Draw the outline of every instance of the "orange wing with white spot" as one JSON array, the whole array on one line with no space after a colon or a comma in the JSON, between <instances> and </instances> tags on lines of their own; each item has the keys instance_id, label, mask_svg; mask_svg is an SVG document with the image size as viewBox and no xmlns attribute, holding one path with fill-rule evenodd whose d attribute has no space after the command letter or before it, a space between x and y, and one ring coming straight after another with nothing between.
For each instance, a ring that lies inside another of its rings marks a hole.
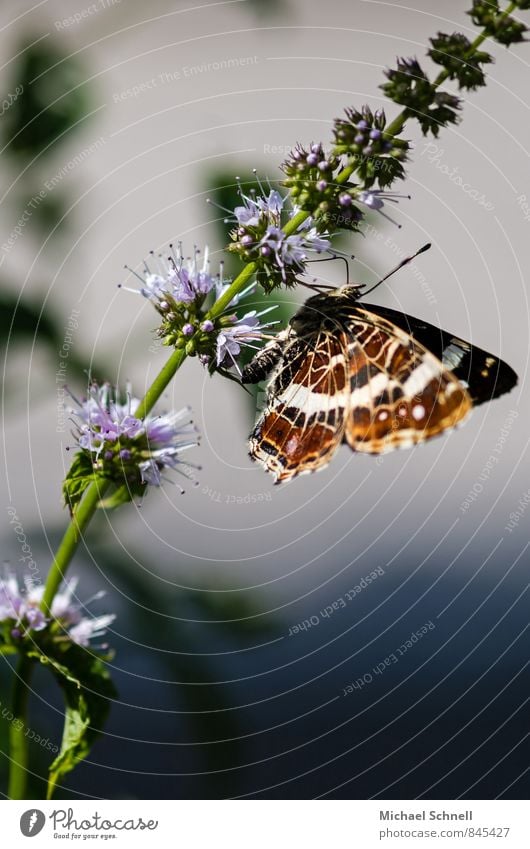
<instances>
[{"instance_id":1,"label":"orange wing with white spot","mask_svg":"<svg viewBox=\"0 0 530 849\"><path fill-rule=\"evenodd\" d=\"M356 305L352 311L349 332L348 358L350 387L349 408L343 437L354 451L379 454L401 447L408 447L436 436L455 426L466 418L472 407L471 398L461 382L438 359L411 336L391 322Z\"/></svg>"}]
</instances>

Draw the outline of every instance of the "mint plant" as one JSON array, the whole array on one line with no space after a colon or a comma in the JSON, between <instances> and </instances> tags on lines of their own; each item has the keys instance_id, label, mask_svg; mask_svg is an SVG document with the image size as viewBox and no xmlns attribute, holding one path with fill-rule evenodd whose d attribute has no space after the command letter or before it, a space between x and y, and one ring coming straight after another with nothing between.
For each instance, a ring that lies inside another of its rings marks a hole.
<instances>
[{"instance_id":1,"label":"mint plant","mask_svg":"<svg viewBox=\"0 0 530 849\"><path fill-rule=\"evenodd\" d=\"M417 121L424 135L438 136L443 128L461 121L462 104L458 96L441 88L446 81L455 82L460 90L474 90L485 85L492 56L482 47L489 38L507 46L523 41L527 28L513 13L530 9L530 0L513 0L502 10L496 0L474 0L469 15L481 31L472 42L461 33L438 33L431 38L427 54L442 70L431 80L415 57L403 58L386 71L382 91L401 111L389 121L384 110L373 111L368 105L349 107L335 120L329 145L318 142L297 145L282 165L281 191L263 186L260 194L241 194L238 206L228 213L233 226L228 250L245 264L233 281L224 280L222 268L211 270L207 251L194 250L189 258L180 244L165 257L151 258L139 278L138 292L152 303L160 322L155 334L171 353L142 400L107 384L91 384L86 398L73 402L72 412L77 421L74 456L62 490L71 519L51 565L44 588L33 587L29 575L22 589L9 571L0 583L0 653L19 656L14 681L10 746L11 767L8 796L25 799L28 763L27 712L31 673L37 663L48 667L64 693L65 719L61 751L50 766L48 794L51 798L59 781L87 755L104 722L114 691L105 662L113 655L104 639L115 618L111 612L92 616L74 600L75 581L65 579L70 564L97 508L113 509L162 486L166 478L181 475L192 481L196 467L182 452L197 451L198 437L188 409L154 415L153 407L187 358L197 356L210 372L235 377L242 348L270 339L274 325L274 303L259 312L245 310L245 297L258 285L268 294L281 287L294 287L305 272L310 256L329 252L339 231L357 231L368 209L386 215L385 206L404 196L388 189L405 178L412 148L404 135L409 122Z\"/></svg>"}]
</instances>

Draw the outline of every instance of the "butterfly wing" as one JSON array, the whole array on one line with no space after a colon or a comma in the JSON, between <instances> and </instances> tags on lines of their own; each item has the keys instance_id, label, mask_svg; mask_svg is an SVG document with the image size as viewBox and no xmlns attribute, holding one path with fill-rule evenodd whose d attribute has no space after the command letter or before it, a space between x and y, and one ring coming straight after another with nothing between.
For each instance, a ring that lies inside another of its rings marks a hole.
<instances>
[{"instance_id":1,"label":"butterfly wing","mask_svg":"<svg viewBox=\"0 0 530 849\"><path fill-rule=\"evenodd\" d=\"M250 455L274 475L276 483L286 481L301 473L313 471L326 465L342 441L349 394L349 378L345 353L348 338L344 332L333 335L322 331L305 338L294 335L292 341L285 346L282 359L273 377L269 390L266 408L258 420L250 438Z\"/></svg>"},{"instance_id":2,"label":"butterfly wing","mask_svg":"<svg viewBox=\"0 0 530 849\"><path fill-rule=\"evenodd\" d=\"M349 412L347 418L344 437L352 449L360 452L378 454L402 447L408 447L438 435L462 422L471 410L472 400L457 376L410 334L386 318L356 305L351 311L348 357L350 385Z\"/></svg>"},{"instance_id":3,"label":"butterfly wing","mask_svg":"<svg viewBox=\"0 0 530 849\"><path fill-rule=\"evenodd\" d=\"M362 303L364 308L386 319L409 334L425 348L436 356L448 370L464 383L475 406L495 399L508 392L517 384L517 375L511 367L500 359L478 347L420 319L389 308Z\"/></svg>"}]
</instances>

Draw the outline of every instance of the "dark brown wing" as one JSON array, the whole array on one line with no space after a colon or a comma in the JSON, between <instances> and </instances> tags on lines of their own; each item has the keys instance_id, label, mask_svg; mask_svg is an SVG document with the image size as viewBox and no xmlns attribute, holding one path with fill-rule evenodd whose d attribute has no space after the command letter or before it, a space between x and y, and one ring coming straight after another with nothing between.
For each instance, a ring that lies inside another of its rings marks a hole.
<instances>
[{"instance_id":1,"label":"dark brown wing","mask_svg":"<svg viewBox=\"0 0 530 849\"><path fill-rule=\"evenodd\" d=\"M250 438L250 455L274 475L276 483L286 481L301 473L313 471L326 466L343 439L346 413L348 408L349 380L345 353L349 338L345 333L332 335L325 330L308 337L295 337L285 347L280 365L274 375L268 393L267 407L258 420Z\"/></svg>"},{"instance_id":2,"label":"dark brown wing","mask_svg":"<svg viewBox=\"0 0 530 849\"><path fill-rule=\"evenodd\" d=\"M448 370L454 373L457 378L465 384L474 406L493 400L510 391L517 383L517 375L509 365L496 356L425 321L390 308L362 303L362 307L366 310L386 319L403 330L439 359Z\"/></svg>"},{"instance_id":3,"label":"dark brown wing","mask_svg":"<svg viewBox=\"0 0 530 849\"><path fill-rule=\"evenodd\" d=\"M410 335L390 321L359 306L355 306L351 312L349 331L351 335L348 352L350 387L349 409L344 437L354 451L378 454L398 448L411 446L440 434L462 422L472 409L472 402L468 393L456 376L435 356Z\"/></svg>"}]
</instances>

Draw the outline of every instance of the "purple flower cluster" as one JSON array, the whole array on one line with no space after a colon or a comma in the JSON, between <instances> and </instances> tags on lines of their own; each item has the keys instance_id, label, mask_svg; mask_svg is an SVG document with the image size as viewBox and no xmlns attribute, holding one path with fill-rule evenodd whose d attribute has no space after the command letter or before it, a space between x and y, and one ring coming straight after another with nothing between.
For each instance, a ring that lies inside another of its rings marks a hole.
<instances>
[{"instance_id":1,"label":"purple flower cluster","mask_svg":"<svg viewBox=\"0 0 530 849\"><path fill-rule=\"evenodd\" d=\"M8 573L0 581L0 623L7 624L11 638L17 640L34 632L40 632L54 625L54 636L62 639L66 638L81 646L87 647L92 639L103 636L116 617L113 613L94 617L85 615L86 604L79 603L75 597L78 579L74 578L67 582L63 590L56 594L51 606L51 618L47 618L40 607L44 590L43 586L34 586L28 577L23 590L20 588L17 580L13 574ZM89 601L101 598L104 593L100 592Z\"/></svg>"},{"instance_id":2,"label":"purple flower cluster","mask_svg":"<svg viewBox=\"0 0 530 849\"><path fill-rule=\"evenodd\" d=\"M282 197L276 190L271 189L268 196L246 195L240 190L240 196L243 203L234 209L234 219L237 226L232 233L232 242L229 247L230 251L238 254L243 261L257 263L257 281L268 291L281 285L292 286L296 284L298 275L304 272L306 263L312 253L320 254L329 248L330 242L327 233L322 233L311 218L306 219L293 234L286 234L285 227L297 212L297 208L286 210L286 197Z\"/></svg>"},{"instance_id":3,"label":"purple flower cluster","mask_svg":"<svg viewBox=\"0 0 530 849\"><path fill-rule=\"evenodd\" d=\"M79 447L93 456L93 468L118 483L126 482L161 486L164 470L177 469L183 464L180 458L182 452L197 445L197 433L189 418L189 408L158 416L147 415L143 420L134 416L140 401L132 395L128 386L125 401L120 400L119 392L106 383L101 386L93 384L90 388L88 397L72 411L79 423L76 436ZM189 463L184 474L189 477Z\"/></svg>"},{"instance_id":4,"label":"purple flower cluster","mask_svg":"<svg viewBox=\"0 0 530 849\"><path fill-rule=\"evenodd\" d=\"M201 251L195 247L193 258L184 259L181 242L167 259L159 257L146 267L140 292L153 303L163 320L156 333L163 340L163 344L185 349L189 356L198 355L202 362L212 368L237 366L235 360L244 345L253 345L274 322L261 323L259 318L270 310L248 312L242 317L224 313L213 320L209 318L208 308L225 293L231 282L224 280L222 263L217 274L212 274L207 246L201 259ZM144 459L139 465L143 482L159 484L161 465L175 465L178 452L191 444L173 443L167 428L160 445L161 421L167 422L167 416L140 421L133 416L137 400L130 398L126 404L119 404L108 386L92 389L89 399L81 404L76 416L83 421L77 438L80 447L95 454L97 462L116 460L114 446L119 442L145 437L151 446L157 448L151 463ZM272 257L278 268L286 266L301 268L308 249L326 250L328 242L319 238L314 228L287 237L280 228L281 215L285 199L272 190L267 198L241 196L243 204L235 209L236 220L250 227L257 226L264 217L270 222L264 231L260 246L261 256ZM253 291L256 285L254 281L231 300L226 310L231 310ZM131 445L120 447L120 460L130 460Z\"/></svg>"},{"instance_id":5,"label":"purple flower cluster","mask_svg":"<svg viewBox=\"0 0 530 849\"><path fill-rule=\"evenodd\" d=\"M287 198L281 196L279 192L271 189L268 197L240 195L243 201L243 205L237 206L234 210L234 214L237 221L240 226L259 226L260 219L263 215L271 225L279 225L281 220L281 215L286 199Z\"/></svg>"},{"instance_id":6,"label":"purple flower cluster","mask_svg":"<svg viewBox=\"0 0 530 849\"><path fill-rule=\"evenodd\" d=\"M17 581L14 575L7 573L5 577L0 580L0 622L11 620L11 636L20 637L28 630L40 631L46 627L48 621L39 607L39 600L34 599L35 591L29 581L23 594L20 589Z\"/></svg>"},{"instance_id":7,"label":"purple flower cluster","mask_svg":"<svg viewBox=\"0 0 530 849\"><path fill-rule=\"evenodd\" d=\"M173 301L183 304L190 304L196 300L201 301L213 290L223 286L222 275L222 265L220 271L216 276L211 273L208 247L206 247L201 262L201 252L196 246L192 257L185 257L182 250L182 243L178 242L176 249L171 246L171 254L166 258L160 256L156 258L157 269L153 272L146 264L141 292L147 298L162 301L168 297Z\"/></svg>"}]
</instances>

